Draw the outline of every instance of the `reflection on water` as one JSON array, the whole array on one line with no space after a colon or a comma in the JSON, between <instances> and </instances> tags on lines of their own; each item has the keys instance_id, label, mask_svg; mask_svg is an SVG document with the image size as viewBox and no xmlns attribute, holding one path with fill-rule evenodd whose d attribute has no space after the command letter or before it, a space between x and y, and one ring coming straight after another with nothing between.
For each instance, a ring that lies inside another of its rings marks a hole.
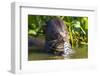
<instances>
[{"instance_id":1,"label":"reflection on water","mask_svg":"<svg viewBox=\"0 0 100 76\"><path fill-rule=\"evenodd\" d=\"M42 52L38 50L32 50L34 49L29 50L28 57L29 62L30 61L35 60L52 60L65 59L79 59L88 58L88 48L86 47L82 48L76 48L72 49L76 52L74 54L70 55L70 57L57 56L46 53Z\"/></svg>"}]
</instances>

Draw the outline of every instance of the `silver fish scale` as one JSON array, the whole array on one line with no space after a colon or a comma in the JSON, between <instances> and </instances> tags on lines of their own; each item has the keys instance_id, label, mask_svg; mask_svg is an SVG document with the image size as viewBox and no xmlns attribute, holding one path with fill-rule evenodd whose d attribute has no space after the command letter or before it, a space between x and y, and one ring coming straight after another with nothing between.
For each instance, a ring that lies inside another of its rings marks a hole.
<instances>
[{"instance_id":1,"label":"silver fish scale","mask_svg":"<svg viewBox=\"0 0 100 76\"><path fill-rule=\"evenodd\" d=\"M64 42L64 55L67 55L72 54L73 51L72 51L70 43L69 45L68 42Z\"/></svg>"}]
</instances>

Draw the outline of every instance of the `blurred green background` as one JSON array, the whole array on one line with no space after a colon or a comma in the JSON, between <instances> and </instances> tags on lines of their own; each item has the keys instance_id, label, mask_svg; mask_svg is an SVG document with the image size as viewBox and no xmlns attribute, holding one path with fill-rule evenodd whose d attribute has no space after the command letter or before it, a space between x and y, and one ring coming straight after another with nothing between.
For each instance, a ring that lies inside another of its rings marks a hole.
<instances>
[{"instance_id":1,"label":"blurred green background","mask_svg":"<svg viewBox=\"0 0 100 76\"><path fill-rule=\"evenodd\" d=\"M43 29L44 31L46 24L47 20L48 22L51 18L52 19L56 17L58 17L62 19L66 25L70 37L69 41L72 47L75 51L76 53L74 55L73 54L71 58L87 58L88 56L88 17L83 17L67 16L52 16L36 15L28 15L28 37L30 37L34 39L35 38L39 38L43 40L44 40L45 37ZM39 52L40 55L38 55L38 52L35 52L38 50L32 49L30 50L29 51L29 55L28 53L29 57L29 60L42 60L47 59L52 59L52 57L50 57L48 58L48 55L45 54L41 52L41 53ZM53 59L57 59L57 58L53 57L55 58ZM38 58L40 57L43 59ZM59 57L58 60L59 59L60 59Z\"/></svg>"}]
</instances>

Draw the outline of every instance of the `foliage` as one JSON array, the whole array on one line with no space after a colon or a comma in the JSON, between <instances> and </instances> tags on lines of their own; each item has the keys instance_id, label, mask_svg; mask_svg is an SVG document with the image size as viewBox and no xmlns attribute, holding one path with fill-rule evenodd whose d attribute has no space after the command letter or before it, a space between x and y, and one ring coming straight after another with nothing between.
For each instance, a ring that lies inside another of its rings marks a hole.
<instances>
[{"instance_id":1,"label":"foliage","mask_svg":"<svg viewBox=\"0 0 100 76\"><path fill-rule=\"evenodd\" d=\"M60 17L64 22L66 25L66 27L69 29L67 29L69 33L70 39L69 39L71 44L73 48L77 47L81 47L89 45L88 44L88 17L81 17L67 16L49 16L35 15L28 15L28 35L30 36L37 37L41 37L39 36L44 37L44 32L43 31L45 27L47 21L51 19L56 17Z\"/></svg>"}]
</instances>

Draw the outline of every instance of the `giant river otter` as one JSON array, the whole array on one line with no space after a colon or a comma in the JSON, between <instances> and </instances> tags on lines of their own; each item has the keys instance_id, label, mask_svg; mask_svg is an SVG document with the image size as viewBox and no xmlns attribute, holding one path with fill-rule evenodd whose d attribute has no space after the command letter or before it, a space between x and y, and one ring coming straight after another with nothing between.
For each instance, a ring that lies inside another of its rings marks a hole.
<instances>
[{"instance_id":1,"label":"giant river otter","mask_svg":"<svg viewBox=\"0 0 100 76\"><path fill-rule=\"evenodd\" d=\"M65 56L68 55L72 53L71 45L69 43L69 36L67 28L63 21L64 20L62 20L59 18L54 18L56 19L49 20L47 23L45 30L45 51L49 53L53 53L55 55L60 55L63 56L61 55Z\"/></svg>"}]
</instances>

